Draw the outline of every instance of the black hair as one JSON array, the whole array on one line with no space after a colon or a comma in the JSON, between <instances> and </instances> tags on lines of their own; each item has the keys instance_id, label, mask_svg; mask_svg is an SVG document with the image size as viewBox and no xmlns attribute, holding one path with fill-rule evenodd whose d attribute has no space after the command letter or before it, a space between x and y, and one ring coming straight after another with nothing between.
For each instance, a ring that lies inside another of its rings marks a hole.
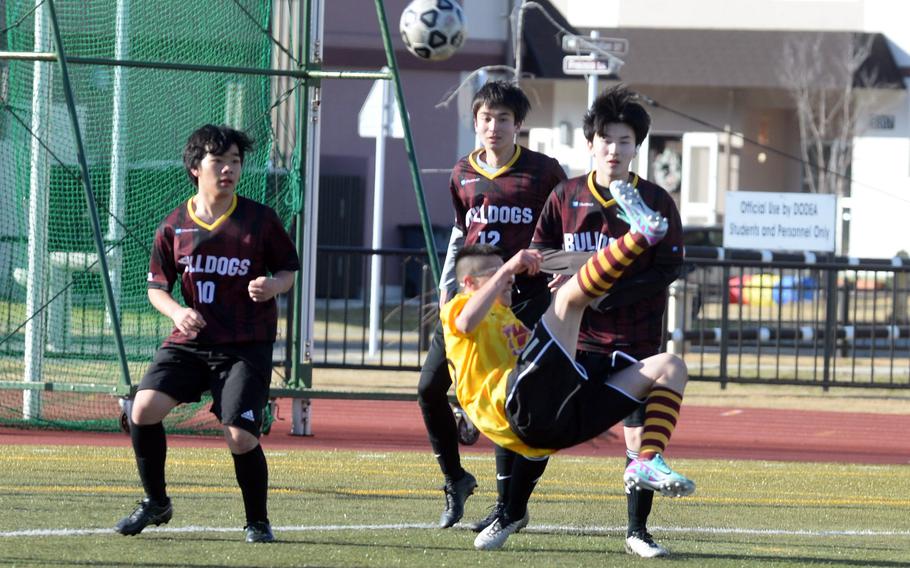
<instances>
[{"instance_id":1,"label":"black hair","mask_svg":"<svg viewBox=\"0 0 910 568\"><path fill-rule=\"evenodd\" d=\"M517 84L499 80L487 82L475 93L472 104L472 113L475 118L481 107L485 104L490 108L497 107L506 108L513 113L516 124L523 123L531 107L530 102L525 94Z\"/></svg>"},{"instance_id":2,"label":"black hair","mask_svg":"<svg viewBox=\"0 0 910 568\"><path fill-rule=\"evenodd\" d=\"M621 83L602 93L595 99L590 108L586 113L583 120L583 130L585 138L589 142L593 141L595 134L604 136L608 124L615 123L627 124L634 131L635 139L635 145L639 146L645 139L649 131L651 123L650 115L638 101L638 95Z\"/></svg>"},{"instance_id":3,"label":"black hair","mask_svg":"<svg viewBox=\"0 0 910 568\"><path fill-rule=\"evenodd\" d=\"M183 159L187 174L193 184L198 186L198 179L191 173L190 169L196 169L207 154L222 155L226 153L232 145L236 145L242 165L246 152L252 150L254 142L245 132L223 125L218 126L210 124L206 124L192 133L186 143L183 154Z\"/></svg>"}]
</instances>

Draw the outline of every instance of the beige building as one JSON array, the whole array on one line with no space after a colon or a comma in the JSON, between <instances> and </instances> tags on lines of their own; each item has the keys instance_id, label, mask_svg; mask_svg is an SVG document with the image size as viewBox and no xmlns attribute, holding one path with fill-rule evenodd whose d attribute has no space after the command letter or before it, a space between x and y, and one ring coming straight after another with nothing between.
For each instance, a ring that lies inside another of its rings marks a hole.
<instances>
[{"instance_id":1,"label":"beige building","mask_svg":"<svg viewBox=\"0 0 910 568\"><path fill-rule=\"evenodd\" d=\"M784 75L785 46L805 40L819 41L813 60L834 66L843 43L858 41L871 47L870 55L857 74L872 80L856 91L869 109L858 119L849 184L839 198L838 214L848 232L839 236L840 252L863 257L886 257L910 248L910 239L898 230L910 211L910 105L905 84L910 68L910 32L903 28L910 10L901 0L762 0L724 1L540 0L524 11L521 70L534 107L524 128L522 142L557 157L571 175L583 172L589 165L579 122L589 100L586 77L563 74L561 32L621 39L628 45L617 76L599 77L598 90L621 80L650 99L654 127L635 167L642 174L666 186L678 200L685 223L692 226L723 224L726 191L800 192L807 187L800 149L800 133L794 101ZM456 56L444 62L424 62L406 52L399 38L394 36L430 217L443 233L452 222L447 184L449 167L474 145L467 103L479 79L467 82L460 96L449 96L473 71L492 65L491 73L515 64L510 39L509 14L517 14L520 0L464 0L469 40ZM337 244L368 245L375 141L357 137L357 115L370 87L368 82L324 81L321 176L348 176L355 180L344 203L344 216L360 213L352 226L360 227ZM326 1L325 68L377 68L385 63L372 4L357 0ZM419 222L401 140L389 140L383 237L385 247L407 245L402 227ZM321 224L338 228L339 205L322 196ZM394 34L405 0L389 0L385 9Z\"/></svg>"}]
</instances>

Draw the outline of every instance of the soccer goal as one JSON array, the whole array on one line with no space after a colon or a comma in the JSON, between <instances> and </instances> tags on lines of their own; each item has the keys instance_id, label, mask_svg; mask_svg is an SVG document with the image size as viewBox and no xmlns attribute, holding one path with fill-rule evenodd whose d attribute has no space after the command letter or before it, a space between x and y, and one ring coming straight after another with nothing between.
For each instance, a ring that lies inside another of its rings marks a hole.
<instances>
[{"instance_id":1,"label":"soccer goal","mask_svg":"<svg viewBox=\"0 0 910 568\"><path fill-rule=\"evenodd\" d=\"M0 57L0 310L0 423L112 429L119 427L118 397L128 397L172 324L150 307L146 295L146 275L154 227L178 203L193 194L179 155L190 131L205 123L225 124L247 131L258 143L246 158L239 193L275 208L296 240L304 268L299 274L292 301L284 303L275 360L289 362L275 391L286 396L312 386L306 346L312 341L319 136L319 86L326 79L382 79L392 81L403 99L381 0L375 2L388 58L388 71L328 71L317 65L323 2L141 0L5 0L0 24L7 40ZM423 225L429 226L403 102L398 102ZM428 233L427 244L436 274L435 251ZM299 26L299 34L284 33L291 26Z\"/></svg>"}]
</instances>

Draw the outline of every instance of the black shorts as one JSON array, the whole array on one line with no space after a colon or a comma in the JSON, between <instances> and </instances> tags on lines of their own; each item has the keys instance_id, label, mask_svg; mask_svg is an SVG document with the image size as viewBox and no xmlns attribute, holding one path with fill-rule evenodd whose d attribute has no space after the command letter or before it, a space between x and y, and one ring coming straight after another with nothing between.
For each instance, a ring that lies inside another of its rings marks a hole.
<instances>
[{"instance_id":1,"label":"black shorts","mask_svg":"<svg viewBox=\"0 0 910 568\"><path fill-rule=\"evenodd\" d=\"M165 393L182 403L199 402L204 391L210 391L213 399L211 411L222 424L239 427L259 438L264 408L268 400L272 366L272 342L266 342L209 346L164 345L156 353L153 361L140 382L137 390L153 390Z\"/></svg>"},{"instance_id":2,"label":"black shorts","mask_svg":"<svg viewBox=\"0 0 910 568\"><path fill-rule=\"evenodd\" d=\"M587 372L554 340L542 320L535 328L531 338L507 380L506 416L513 431L527 445L537 448L564 449L587 441L603 433L633 411L642 402L607 384L600 378L589 379Z\"/></svg>"},{"instance_id":3,"label":"black shorts","mask_svg":"<svg viewBox=\"0 0 910 568\"><path fill-rule=\"evenodd\" d=\"M615 351L611 354L586 351L579 351L575 360L586 370L588 376L596 380L606 380L614 373L628 367L634 363L635 359L620 351ZM646 403L643 403L622 420L625 427L640 427L644 425L645 409Z\"/></svg>"}]
</instances>

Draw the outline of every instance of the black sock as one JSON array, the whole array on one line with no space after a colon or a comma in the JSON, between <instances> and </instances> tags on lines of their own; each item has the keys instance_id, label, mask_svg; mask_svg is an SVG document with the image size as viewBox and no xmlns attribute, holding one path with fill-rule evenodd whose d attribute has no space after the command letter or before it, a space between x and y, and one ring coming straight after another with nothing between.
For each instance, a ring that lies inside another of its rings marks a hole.
<instances>
[{"instance_id":1,"label":"black sock","mask_svg":"<svg viewBox=\"0 0 910 568\"><path fill-rule=\"evenodd\" d=\"M509 499L506 503L505 513L510 523L523 518L527 511L527 506L531 495L538 481L543 474L548 462L548 458L531 460L516 454L512 454L515 456L509 490Z\"/></svg>"},{"instance_id":2,"label":"black sock","mask_svg":"<svg viewBox=\"0 0 910 568\"><path fill-rule=\"evenodd\" d=\"M507 503L509 499L509 490L513 475L514 463L519 456L514 452L496 445L494 452L496 468L497 492L497 501L501 503Z\"/></svg>"},{"instance_id":3,"label":"black sock","mask_svg":"<svg viewBox=\"0 0 910 568\"><path fill-rule=\"evenodd\" d=\"M257 445L255 449L243 454L232 454L237 482L241 490L244 504L247 524L263 521L268 523L267 506L268 480L268 466L261 445Z\"/></svg>"},{"instance_id":4,"label":"black sock","mask_svg":"<svg viewBox=\"0 0 910 568\"><path fill-rule=\"evenodd\" d=\"M442 472L447 480L455 481L461 479L466 474L460 463L457 426L448 398L448 391L452 383L448 370L441 324L438 325L432 338L428 352L421 371L418 386L418 402L432 449Z\"/></svg>"},{"instance_id":5,"label":"black sock","mask_svg":"<svg viewBox=\"0 0 910 568\"><path fill-rule=\"evenodd\" d=\"M429 408L422 404L421 409L430 442L441 471L447 480L456 481L460 479L465 475L465 471L461 465L459 452L457 427L451 407L446 398L444 405L440 405L436 408Z\"/></svg>"},{"instance_id":6,"label":"black sock","mask_svg":"<svg viewBox=\"0 0 910 568\"><path fill-rule=\"evenodd\" d=\"M130 434L139 476L147 497L151 500L160 503L167 502L165 475L165 467L167 448L164 426L161 422L152 425L142 425L130 424Z\"/></svg>"},{"instance_id":7,"label":"black sock","mask_svg":"<svg viewBox=\"0 0 910 568\"><path fill-rule=\"evenodd\" d=\"M654 491L645 489L635 490L634 489L627 492L627 510L628 518L627 537L637 532L645 532L647 521L651 511L654 495ZM627 454L627 467L633 458Z\"/></svg>"}]
</instances>

